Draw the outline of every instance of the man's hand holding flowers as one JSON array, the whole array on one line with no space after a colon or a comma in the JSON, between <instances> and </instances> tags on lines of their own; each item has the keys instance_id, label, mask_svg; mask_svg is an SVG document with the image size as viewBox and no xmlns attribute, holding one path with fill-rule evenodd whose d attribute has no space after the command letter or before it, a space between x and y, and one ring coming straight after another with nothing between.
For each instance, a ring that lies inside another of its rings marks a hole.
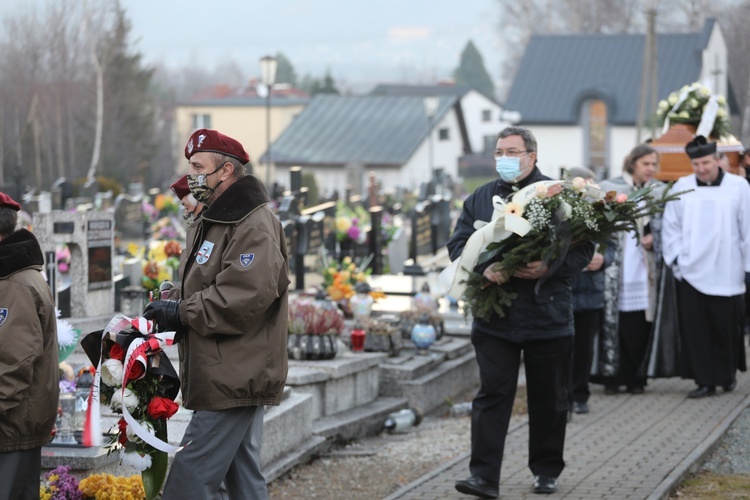
<instances>
[{"instance_id":1,"label":"man's hand holding flowers","mask_svg":"<svg viewBox=\"0 0 750 500\"><path fill-rule=\"evenodd\" d=\"M143 317L148 320L154 320L159 327L161 331L182 331L184 328L180 319L179 310L180 300L157 300L148 304L143 313Z\"/></svg>"},{"instance_id":2,"label":"man's hand holding flowers","mask_svg":"<svg viewBox=\"0 0 750 500\"><path fill-rule=\"evenodd\" d=\"M542 261L534 261L526 264L526 267L523 267L517 270L514 274L515 277L523 279L540 279L548 273L549 269L547 265Z\"/></svg>"}]
</instances>

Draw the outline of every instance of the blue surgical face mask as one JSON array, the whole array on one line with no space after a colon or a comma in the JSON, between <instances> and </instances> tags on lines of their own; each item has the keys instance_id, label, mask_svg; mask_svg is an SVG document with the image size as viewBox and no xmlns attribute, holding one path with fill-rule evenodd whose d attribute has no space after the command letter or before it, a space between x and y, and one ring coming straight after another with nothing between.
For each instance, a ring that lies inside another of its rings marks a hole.
<instances>
[{"instance_id":1,"label":"blue surgical face mask","mask_svg":"<svg viewBox=\"0 0 750 500\"><path fill-rule=\"evenodd\" d=\"M502 180L507 182L511 182L521 175L520 158L518 157L502 156L496 159L496 170Z\"/></svg>"}]
</instances>

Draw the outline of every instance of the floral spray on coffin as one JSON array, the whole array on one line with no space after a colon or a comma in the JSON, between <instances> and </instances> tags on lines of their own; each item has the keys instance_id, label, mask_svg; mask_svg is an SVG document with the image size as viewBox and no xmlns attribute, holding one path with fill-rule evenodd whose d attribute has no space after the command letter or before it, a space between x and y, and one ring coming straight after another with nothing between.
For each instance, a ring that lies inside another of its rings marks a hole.
<instances>
[{"instance_id":1,"label":"floral spray on coffin","mask_svg":"<svg viewBox=\"0 0 750 500\"><path fill-rule=\"evenodd\" d=\"M315 300L301 299L290 301L289 308L289 332L287 349L289 358L299 360L333 359L336 355L338 350L337 341L344 327L344 319L343 314L336 303L326 298L324 292L319 292Z\"/></svg>"},{"instance_id":2,"label":"floral spray on coffin","mask_svg":"<svg viewBox=\"0 0 750 500\"><path fill-rule=\"evenodd\" d=\"M165 479L168 465L168 453L177 453L183 448L168 444L167 438L167 421L180 407L174 401L180 389L179 377L162 348L173 345L175 332L154 333L154 323L139 317L132 319L123 315L118 315L111 319L105 329L88 334L80 343L91 361L97 368L87 415L87 424L84 433L84 445L100 445L101 435L98 428L99 420L99 402L110 405L113 411L122 415L107 447L109 453L117 451L123 464L140 470L147 499L157 498Z\"/></svg>"}]
</instances>

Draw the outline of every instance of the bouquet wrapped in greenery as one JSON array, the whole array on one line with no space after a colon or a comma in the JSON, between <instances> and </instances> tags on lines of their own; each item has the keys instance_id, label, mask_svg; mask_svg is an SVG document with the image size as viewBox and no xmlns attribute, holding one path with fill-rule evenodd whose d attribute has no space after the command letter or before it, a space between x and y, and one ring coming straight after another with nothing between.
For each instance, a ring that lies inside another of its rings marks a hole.
<instances>
[{"instance_id":1,"label":"bouquet wrapped in greenery","mask_svg":"<svg viewBox=\"0 0 750 500\"><path fill-rule=\"evenodd\" d=\"M607 242L616 232L636 230L637 219L663 211L664 204L679 197L681 193L669 194L669 185L660 195L653 195L653 186L636 190L629 195L619 194L614 191L606 192L578 177L570 181L542 181L533 184L516 193L509 203L496 204L494 219L504 216L506 228L512 222L523 225L523 230L502 232L483 248L475 262L471 260L464 264L460 290L465 303L464 313L488 321L493 313L503 317L517 295L505 287L490 281L482 274L472 271L475 265L493 261L492 270L510 276L530 262L541 261L547 265L552 273L571 248L588 241L598 244L600 253L604 251Z\"/></svg>"}]
</instances>

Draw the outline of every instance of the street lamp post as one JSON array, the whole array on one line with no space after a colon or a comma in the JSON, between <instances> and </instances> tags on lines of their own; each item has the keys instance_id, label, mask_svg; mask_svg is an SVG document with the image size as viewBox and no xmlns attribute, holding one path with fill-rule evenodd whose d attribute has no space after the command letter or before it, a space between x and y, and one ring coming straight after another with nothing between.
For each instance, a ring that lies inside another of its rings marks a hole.
<instances>
[{"instance_id":1,"label":"street lamp post","mask_svg":"<svg viewBox=\"0 0 750 500\"><path fill-rule=\"evenodd\" d=\"M426 96L423 100L423 104L425 113L428 118L429 124L428 138L429 142L429 158L430 178L430 182L433 182L435 177L433 155L433 119L437 112L440 100L438 96Z\"/></svg>"},{"instance_id":2,"label":"street lamp post","mask_svg":"<svg viewBox=\"0 0 750 500\"><path fill-rule=\"evenodd\" d=\"M270 127L270 123L271 95L276 76L277 66L277 59L272 56L265 56L260 59L261 73L261 82L266 86L266 136L267 140L266 163L266 187L270 194L272 190L271 177L271 167L272 163L271 150Z\"/></svg>"}]
</instances>

